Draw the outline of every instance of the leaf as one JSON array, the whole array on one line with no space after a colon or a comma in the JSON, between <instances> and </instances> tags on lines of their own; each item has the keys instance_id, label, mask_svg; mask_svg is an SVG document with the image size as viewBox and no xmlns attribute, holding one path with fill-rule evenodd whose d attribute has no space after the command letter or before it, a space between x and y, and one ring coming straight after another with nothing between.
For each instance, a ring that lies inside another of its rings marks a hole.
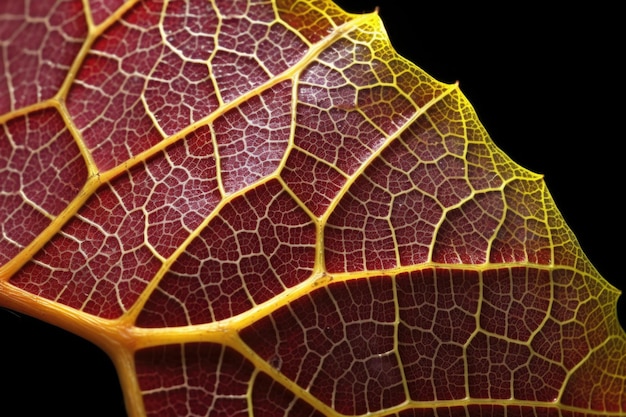
<instances>
[{"instance_id":1,"label":"leaf","mask_svg":"<svg viewBox=\"0 0 626 417\"><path fill-rule=\"evenodd\" d=\"M4 220L0 303L72 330L107 350L117 364L129 403L133 401L134 374L122 365L136 365L142 390L149 390L162 380L171 385L170 396L176 399L182 351L189 365L187 377L204 384L219 373L218 391L247 393L247 381L254 378L250 400L266 414L292 400L291 414L335 405L348 414L365 412L400 413L407 390L419 408L436 406L432 398L451 400L441 407L468 406L468 411L498 414L508 404L508 412L529 411L528 395L542 396L539 405L552 409L551 396L585 403L581 407L624 414L624 334L613 315L616 293L591 267L553 207L547 221L531 221L552 204L539 177L515 165L490 143L458 89L436 82L402 60L398 65L423 77L436 93L421 105L429 109L417 115L402 96L395 96L396 119L376 116L386 108L343 100L324 113L324 84L369 81L358 97L375 97L376 87L386 93L418 85L412 82L382 89L370 75L384 79L386 63L362 56L366 43L353 56L355 28L327 43L313 63L346 53L351 59L329 66L317 89L310 79L315 64L293 76L300 89L295 123L301 129L333 116L339 135L310 128L289 153L279 180L262 177L284 154L284 130L290 131L291 107L277 99L289 94L288 79L248 96L237 89L255 80L246 73L237 82L219 81L221 97L232 97L231 108L201 111L217 99L193 74L194 55L180 61L157 41L149 51L163 50L144 76L140 75L149 55L133 56L143 50L124 44L138 28L162 17L158 8L149 17L149 4L127 5L129 12L94 41L91 53L74 61L81 19L49 19L63 30L40 23L11 35L11 46L44 28L48 44L65 32L67 47L40 54L5 54L26 59L40 57L32 69L59 60L55 66L77 76L66 78L49 70L31 76L37 83L19 82L19 71L4 70L11 89L3 118L3 155L14 155L4 186L3 212L13 215ZM569 240L531 248L532 238L518 242L522 259L504 245L488 254L516 264L485 264L470 243L455 253L456 231L469 226L467 236L485 239L470 230L515 231L520 222L539 239L564 233ZM427 195L447 190L435 198L447 204L460 200L441 221L433 249L418 245L428 227L402 227L438 208ZM362 224L386 225L370 213L385 205L395 187L398 210L406 209L405 222L398 224L396 210L390 221L394 234ZM477 156L488 150L501 167L496 173L489 159L458 158L454 146L465 148L468 122L473 122L481 143L469 143ZM514 173L503 193L494 188L462 196L484 170L496 181ZM571 381L595 363L612 360L608 373L593 371L580 387ZM257 159L237 152L242 140L262 136L271 139L245 148L262 153ZM309 240L316 215L322 216L327 248L322 250L318 239ZM429 128L452 129L463 124L459 138L424 137ZM159 256L174 256L157 283L149 273ZM246 398L215 396L215 413L221 404L244 408ZM440 264L419 264L422 247L442 256ZM470 405L459 396L469 391L473 399L494 400L501 405ZM147 408L165 406L157 390L145 396ZM220 65L229 55L216 52L211 70L219 80ZM421 172L444 171L435 187L428 184ZM191 286L198 275L203 278L210 301ZM437 119L442 102L464 113L447 112L448 122ZM346 163L368 152L374 156L367 166ZM586 389L595 376L614 397L603 396L602 389ZM177 52L193 54L200 50L186 41ZM409 238L394 247L384 243L403 233ZM372 30L378 19L352 17ZM196 182L179 180L183 168L196 177ZM255 63L241 54L236 69ZM185 23L171 19L171 26L193 25L190 12ZM58 230L35 229L42 223L59 224ZM400 134L403 115L412 133ZM553 253L554 266L545 265L545 252ZM342 230L341 222L356 222L361 226ZM192 40L206 48L210 35ZM246 21L233 16L239 34ZM60 15L81 10L59 6ZM109 54L130 54L116 63ZM210 13L202 19L202 28L210 27ZM261 111L272 103L279 105L272 113ZM155 151L142 155L144 141ZM319 147L307 137L316 138L329 146ZM423 182L409 182L405 170ZM552 223L553 231L540 230L541 224ZM589 350L595 344L615 351ZM194 327L167 327L188 323L201 323ZM171 105L182 101L192 103L186 108ZM512 392L501 380L512 378ZM20 13L6 11L7 22ZM207 406L200 401L179 407ZM211 145L224 149L217 158ZM464 364L471 384L465 387ZM367 147L361 144L366 138L376 140ZM556 383L566 375L565 389ZM325 253L324 265L314 254ZM23 194L7 187L21 185ZM412 92L413 102L425 98ZM444 142L450 154L440 154ZM436 349L422 348L428 340ZM340 137L344 146L332 147ZM243 136L236 129L251 129ZM368 256L357 254L364 246ZM109 69L111 77L99 79ZM155 114L147 118L144 107Z\"/></svg>"}]
</instances>

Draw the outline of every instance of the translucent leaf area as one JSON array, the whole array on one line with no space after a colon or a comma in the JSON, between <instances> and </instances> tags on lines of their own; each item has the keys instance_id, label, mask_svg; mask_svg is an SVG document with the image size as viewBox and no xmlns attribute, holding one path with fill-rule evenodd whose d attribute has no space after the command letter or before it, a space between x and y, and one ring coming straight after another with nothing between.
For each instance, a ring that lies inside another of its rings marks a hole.
<instances>
[{"instance_id":1,"label":"translucent leaf area","mask_svg":"<svg viewBox=\"0 0 626 417\"><path fill-rule=\"evenodd\" d=\"M351 14L329 1L111 1L43 0L0 3L0 306L63 328L101 348L113 361L121 384L128 416L397 416L626 416L626 336L615 313L619 291L605 280L587 258L548 191L543 176L521 167L494 144L457 83L440 82L394 50L378 13ZM543 125L521 113L518 126L537 136ZM449 49L468 47L461 35ZM540 105L559 105L544 98Z\"/></svg>"}]
</instances>

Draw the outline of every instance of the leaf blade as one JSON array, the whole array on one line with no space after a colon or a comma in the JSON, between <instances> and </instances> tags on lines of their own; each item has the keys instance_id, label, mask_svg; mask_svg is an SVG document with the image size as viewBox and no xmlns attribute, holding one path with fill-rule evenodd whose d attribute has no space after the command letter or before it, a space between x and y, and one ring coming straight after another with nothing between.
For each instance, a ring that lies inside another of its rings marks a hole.
<instances>
[{"instance_id":1,"label":"leaf blade","mask_svg":"<svg viewBox=\"0 0 626 417\"><path fill-rule=\"evenodd\" d=\"M475 241L470 240L464 245L458 245L454 248L454 239L452 238L447 240L441 239L442 247L448 249L438 249L439 253L444 253L439 259L443 262L459 262L459 260L465 260L462 256L458 256L458 248L476 248L485 246L484 242L490 239L485 235L477 240L482 240L482 243L471 243ZM402 261L398 261L398 259L407 259L394 253L389 255L385 255L386 258L380 258L382 259L369 264L370 260L363 256L361 262L364 266L360 269L372 270L376 271L382 269L399 267L399 265L406 266ZM573 261L572 253L579 256L583 253L574 244L576 239L572 239L571 234L567 230L563 228L564 226L560 224L560 220L558 219L548 226L543 228L544 231L551 227L557 229L566 230L565 237L561 243L563 248L563 252L565 255L564 259L567 261ZM497 155L500 159L496 164L506 172L515 172L520 175L529 175L527 172L515 166L506 158L505 158L494 148L491 154ZM367 119L372 120L376 119L375 113L378 111L383 114L390 112L384 109L378 109L366 106L371 100L366 99L359 108L363 108L362 112L367 115ZM381 123L376 123L381 125L381 132L388 134L402 124L402 122L395 122L395 127L392 119L391 123L389 120L380 119ZM549 208L544 210L553 212L551 213L556 213L549 198L545 193L541 184L537 185L535 182L534 191L540 193L547 203ZM442 226L441 230L448 230L448 235L454 236L456 232L463 230L458 223L451 222L448 226L444 227ZM394 107L393 105L387 107L398 111L393 113L398 119L396 120L402 120L402 109L406 109L406 106L402 104L402 100ZM528 253L537 253L533 250L527 251L522 244L521 256L519 254L517 259L512 255L508 256L513 256L513 260L523 259L524 260L528 257ZM544 263L551 263L552 257L548 257L544 255L538 256L537 254L536 260L539 264ZM476 260L480 262L484 262L486 258L485 254L482 256L478 255L473 257L470 253L466 251L465 255L469 257L470 260ZM523 203L523 201L519 201L514 197L515 193L511 193L514 195L510 198L521 206L516 210L520 213L524 209L529 209ZM474 208L459 211L463 212L457 218L465 216L468 217L477 210L480 211L479 209ZM585 272L592 274L596 274L588 264L582 263L580 268L585 269ZM324 210L323 205L321 209L315 207L309 208L310 213L322 213ZM405 261L406 264L414 263L419 257L415 258L415 254L407 257L410 261ZM494 225L490 227L480 220L477 224L484 225L489 229L491 234L493 234ZM546 233L541 230L534 230L535 235L540 237ZM379 89L376 94L380 94L387 99L386 93L384 89ZM350 265L350 270L354 269L355 263L344 261L343 265ZM363 170L353 177L358 178L363 178L363 174L366 170ZM388 231L383 233L386 236L391 236L396 234ZM530 210L526 217L534 216L534 211ZM241 345L237 345L237 342L228 342L236 344L240 350L245 348ZM357 229L371 230L367 227L358 227ZM123 309L112 315L114 316L121 314ZM336 239L339 241L351 241L347 238L345 239ZM363 201L363 198L355 198L354 201ZM517 252L512 249L511 254L519 253L520 251ZM367 94L371 96L375 94L370 91ZM123 229L133 229L133 227L123 227ZM545 244L537 246L545 249ZM367 407L376 407L373 405L368 403ZM408 245L410 246L411 239L407 239ZM345 212L349 213L352 211L346 208ZM520 188L528 187L530 185L524 185ZM137 224L141 224L141 220L134 223ZM214 189L216 188L213 184L210 189ZM515 225L515 221L511 221L511 224ZM520 194L524 194L524 191L517 193ZM483 248L482 253L487 253ZM295 167L291 169L295 172ZM312 201L311 196L308 201ZM515 234L510 233L510 237ZM448 241L452 243L444 244ZM360 251L357 247L356 252ZM334 198L328 198L332 201ZM369 213L370 210L364 210ZM17 278L16 280L12 282L18 282ZM88 312L94 312L92 309ZM347 190L348 186L343 189ZM328 183L332 183L331 179ZM473 199L470 203L474 203ZM93 254L101 252L97 251ZM267 359L268 363L271 359ZM119 205L122 205L121 200ZM390 251L395 253L395 250ZM241 288L245 287L245 285L240 287ZM97 313L102 315L102 312ZM491 395L496 395L495 392ZM318 406L323 407L323 406L318 404ZM545 221L544 221L544 223L550 223ZM77 241L83 239L76 239ZM258 363L253 361L254 364ZM102 191L98 191L99 194ZM395 222L399 224L401 222ZM374 228L370 229L374 231ZM110 234L116 234L115 232ZM177 245L171 245L174 247ZM451 257L447 256L451 254ZM341 271L341 268L337 269ZM128 303L132 305L132 302ZM308 401L314 401L310 399ZM517 217L522 217L521 215ZM510 240L514 238L509 238ZM331 270L333 272L337 271ZM356 275L352 277L353 279ZM304 206L309 207L303 204Z\"/></svg>"}]
</instances>

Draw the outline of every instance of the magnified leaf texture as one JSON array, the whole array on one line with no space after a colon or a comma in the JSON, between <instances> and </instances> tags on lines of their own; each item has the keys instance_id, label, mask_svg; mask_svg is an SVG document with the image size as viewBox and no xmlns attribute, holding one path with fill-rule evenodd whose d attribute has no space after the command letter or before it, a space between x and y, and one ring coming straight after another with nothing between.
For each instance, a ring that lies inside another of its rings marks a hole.
<instances>
[{"instance_id":1,"label":"magnified leaf texture","mask_svg":"<svg viewBox=\"0 0 626 417\"><path fill-rule=\"evenodd\" d=\"M554 204L541 176L520 167L495 146L457 85L440 83L394 51L377 14L348 14L328 0L82 0L0 1L0 305L60 326L95 343L111 357L118 371L129 416L396 416L626 416L626 335L614 314L618 292L591 265Z\"/></svg>"}]
</instances>

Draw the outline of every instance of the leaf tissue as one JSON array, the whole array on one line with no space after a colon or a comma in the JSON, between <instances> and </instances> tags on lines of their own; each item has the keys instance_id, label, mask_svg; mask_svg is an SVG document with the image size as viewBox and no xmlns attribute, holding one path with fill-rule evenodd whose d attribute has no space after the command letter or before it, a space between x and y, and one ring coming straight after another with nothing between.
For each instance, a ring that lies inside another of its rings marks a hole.
<instances>
[{"instance_id":1,"label":"leaf tissue","mask_svg":"<svg viewBox=\"0 0 626 417\"><path fill-rule=\"evenodd\" d=\"M130 417L151 416L622 416L626 415L626 336L614 311L619 292L594 269L556 207L542 176L521 167L496 147L457 84L441 83L395 52L377 14L349 14L328 0L221 1L191 0L100 1L46 0L0 2L0 305L69 330L101 347L115 363Z\"/></svg>"}]
</instances>

